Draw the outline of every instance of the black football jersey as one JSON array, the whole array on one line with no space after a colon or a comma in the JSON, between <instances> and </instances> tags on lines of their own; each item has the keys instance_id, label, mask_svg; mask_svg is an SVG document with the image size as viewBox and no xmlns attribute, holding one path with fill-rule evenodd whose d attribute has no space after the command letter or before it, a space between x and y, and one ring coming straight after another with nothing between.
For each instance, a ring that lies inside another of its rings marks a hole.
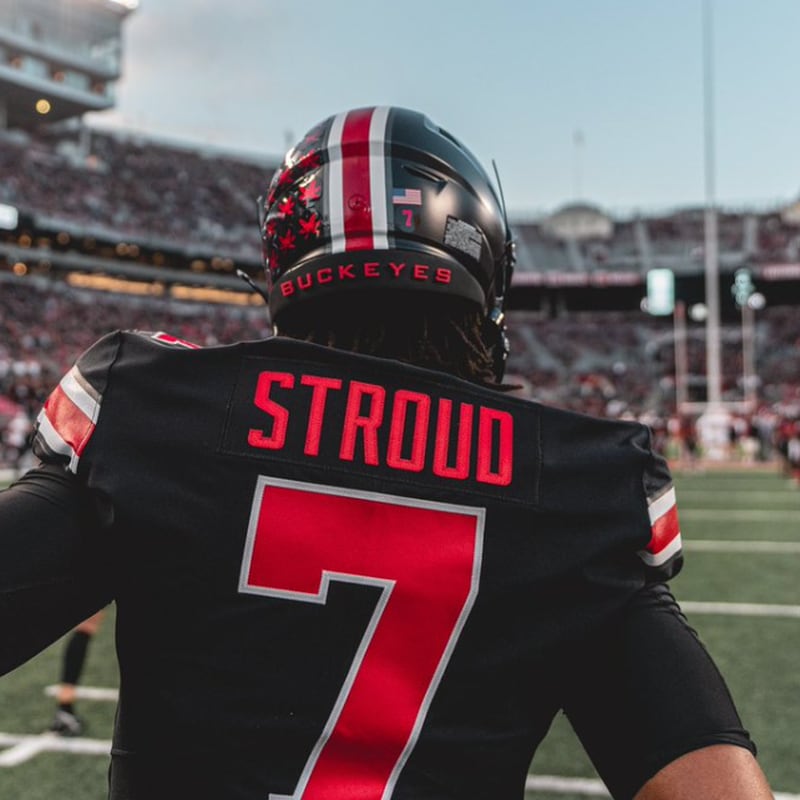
<instances>
[{"instance_id":1,"label":"black football jersey","mask_svg":"<svg viewBox=\"0 0 800 800\"><path fill-rule=\"evenodd\" d=\"M226 800L481 799L521 798L530 757L563 699L560 678L576 642L606 625L646 584L671 578L681 566L680 537L671 478L644 425L591 418L482 388L440 373L280 338L204 349L162 333L115 332L88 349L52 392L39 419L34 448L43 461L61 463L101 501L104 531L112 543L121 696L112 751L112 797L218 797Z\"/></svg>"}]
</instances>

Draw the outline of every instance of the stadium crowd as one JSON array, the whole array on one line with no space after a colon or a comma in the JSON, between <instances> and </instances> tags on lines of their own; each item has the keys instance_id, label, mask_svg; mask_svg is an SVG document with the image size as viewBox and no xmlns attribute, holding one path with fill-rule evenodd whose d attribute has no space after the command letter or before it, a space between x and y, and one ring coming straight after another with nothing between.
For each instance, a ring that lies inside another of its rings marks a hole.
<instances>
[{"instance_id":1,"label":"stadium crowd","mask_svg":"<svg viewBox=\"0 0 800 800\"><path fill-rule=\"evenodd\" d=\"M264 190L265 178L274 171L278 160L199 149L128 133L76 126L66 128L43 128L35 132L0 131L0 202L17 206L21 211L80 228L154 243L167 242L173 247L209 245L235 258L259 259L260 244L254 223L255 199ZM614 220L611 235L582 241L561 241L548 232L547 220L521 221L513 227L531 268L551 270L640 270L646 257L679 257L669 263L680 269L695 269L702 264L704 211L700 207L668 213ZM786 221L777 209L758 213L721 209L718 219L721 252L754 263L795 262L800 258L800 231L795 223Z\"/></svg>"},{"instance_id":2,"label":"stadium crowd","mask_svg":"<svg viewBox=\"0 0 800 800\"><path fill-rule=\"evenodd\" d=\"M125 134L78 127L63 131L44 128L34 133L0 131L0 203L12 204L39 224L108 236L111 242L126 237L141 243L208 250L257 263L260 253L254 203L275 165L211 151L204 151ZM77 355L101 335L115 328L159 329L204 345L269 335L263 310L137 298L74 289L59 281L31 276L19 282L0 271L0 331L0 466L16 463L42 400ZM546 403L601 416L638 418L650 424L666 451L688 457L693 451L693 419L678 419L675 408L675 352L671 326L644 313L580 312L549 314L515 311L511 331L513 343L510 371L526 393ZM734 418L731 427L731 453L739 458L767 460L800 450L800 396L800 331L797 307L775 305L759 312L756 345L760 403L753 413ZM534 224L516 227L531 263L518 266L575 269L641 268L636 222L618 225L610 242L590 243L567 259ZM796 259L800 250L800 234L775 214L760 215L729 214L719 217L722 249L756 254L758 258ZM646 238L655 252L690 251L702 242L702 214L690 211L648 219ZM741 333L735 326L723 332L723 400L743 398ZM687 340L689 400L700 387L705 369L705 345L699 328Z\"/></svg>"},{"instance_id":3,"label":"stadium crowd","mask_svg":"<svg viewBox=\"0 0 800 800\"><path fill-rule=\"evenodd\" d=\"M35 279L22 282L0 281L0 430L2 434L0 446L0 467L14 465L25 448L26 436L46 397L78 355L104 334L119 328L167 332L178 337L205 346L261 337L269 335L265 313L262 307L245 308L223 305L211 305L138 298L72 289L63 282Z\"/></svg>"},{"instance_id":4,"label":"stadium crowd","mask_svg":"<svg viewBox=\"0 0 800 800\"><path fill-rule=\"evenodd\" d=\"M145 140L85 129L81 136L48 133L46 128L37 134L4 134L0 155L0 202L14 205L21 211L98 232L109 231L116 237L132 237L153 242L168 241L172 247L190 243L196 247L205 243L224 250L231 256L257 257L260 250L257 230L255 200L274 164L267 164Z\"/></svg>"},{"instance_id":5,"label":"stadium crowd","mask_svg":"<svg viewBox=\"0 0 800 800\"><path fill-rule=\"evenodd\" d=\"M7 279L0 282L0 427L3 431L0 466L14 465L25 450L25 438L47 394L80 353L102 335L117 328L163 331L204 346L270 336L264 308L202 304L155 298L142 298L76 289L58 281L41 278ZM522 392L548 404L601 416L635 418L650 424L663 451L676 458L691 458L695 451L693 421L676 415L673 341L664 324L649 316L609 312L571 314L549 319L527 312L512 312L510 380L519 384ZM760 404L753 414L733 416L730 435L730 457L745 461L768 461L782 457L787 461L800 445L800 337L796 308L778 306L764 311L759 322L757 341ZM724 399L738 400L742 397L740 346L733 331L723 348ZM701 338L689 339L690 373L703 374L705 355Z\"/></svg>"}]
</instances>

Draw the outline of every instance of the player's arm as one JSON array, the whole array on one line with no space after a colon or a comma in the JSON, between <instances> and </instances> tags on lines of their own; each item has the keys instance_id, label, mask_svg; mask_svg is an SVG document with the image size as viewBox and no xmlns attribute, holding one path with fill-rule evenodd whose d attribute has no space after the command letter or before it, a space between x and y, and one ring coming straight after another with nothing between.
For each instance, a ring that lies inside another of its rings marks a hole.
<instances>
[{"instance_id":1,"label":"player's arm","mask_svg":"<svg viewBox=\"0 0 800 800\"><path fill-rule=\"evenodd\" d=\"M668 619L669 635L664 630L658 638L661 642L669 642L669 652L682 655L668 667L674 684L658 674L666 659L653 653L634 670L638 676L650 675L649 683L679 710L684 721L697 715L702 731L683 735L688 743L684 752L657 771L635 795L634 800L772 800L773 796L765 776L755 756L755 749L747 739L722 677L679 612L674 598L658 586L651 586L647 593L662 601L639 603L642 608L662 608L661 619ZM665 459L652 452L644 480L653 534L644 557L649 568L649 577L654 580L673 579L681 569L682 561L679 527L671 476ZM631 639L639 644L629 650L641 650L648 637L640 630ZM662 728L669 730L669 715L663 709L656 714ZM646 702L642 701L638 716L645 716ZM736 743L724 741L728 738L739 739ZM704 741L707 745L695 747L695 743ZM697 712L705 706L704 716ZM714 717L718 731L714 734ZM680 741L677 732L673 741ZM635 682L631 677L626 684Z\"/></svg>"},{"instance_id":2,"label":"player's arm","mask_svg":"<svg viewBox=\"0 0 800 800\"><path fill-rule=\"evenodd\" d=\"M670 763L649 780L635 796L635 800L773 800L773 794L762 770L752 753L742 748L731 745L718 745L704 748L687 754Z\"/></svg>"},{"instance_id":3,"label":"player's arm","mask_svg":"<svg viewBox=\"0 0 800 800\"><path fill-rule=\"evenodd\" d=\"M45 465L30 471L16 483L0 493L0 675L10 671L36 654L111 600L112 563L107 534L102 530L95 500L73 475L57 465Z\"/></svg>"},{"instance_id":4,"label":"player's arm","mask_svg":"<svg viewBox=\"0 0 800 800\"><path fill-rule=\"evenodd\" d=\"M563 707L575 731L613 797L625 800L772 800L762 772L756 760L756 746L744 726L722 674L694 630L690 626L666 584L649 584L635 595L615 619L579 644L564 675L569 688Z\"/></svg>"}]
</instances>

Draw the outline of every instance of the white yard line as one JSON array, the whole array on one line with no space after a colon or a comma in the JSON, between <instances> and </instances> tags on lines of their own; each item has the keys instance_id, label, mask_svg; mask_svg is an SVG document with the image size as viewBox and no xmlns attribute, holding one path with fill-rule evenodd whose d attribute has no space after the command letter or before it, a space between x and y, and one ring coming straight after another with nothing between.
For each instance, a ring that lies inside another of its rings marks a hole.
<instances>
[{"instance_id":1,"label":"white yard line","mask_svg":"<svg viewBox=\"0 0 800 800\"><path fill-rule=\"evenodd\" d=\"M737 540L698 540L683 538L684 549L703 552L746 553L791 554L800 554L800 542L759 541Z\"/></svg>"},{"instance_id":2,"label":"white yard line","mask_svg":"<svg viewBox=\"0 0 800 800\"><path fill-rule=\"evenodd\" d=\"M718 615L790 618L800 619L800 605L786 605L747 603L691 601L679 600L680 606L685 612Z\"/></svg>"},{"instance_id":3,"label":"white yard line","mask_svg":"<svg viewBox=\"0 0 800 800\"><path fill-rule=\"evenodd\" d=\"M683 508L679 506L679 517L684 520L692 519L705 520L730 521L765 522L792 521L800 523L800 510L780 509L773 510L765 509L733 509Z\"/></svg>"},{"instance_id":4,"label":"white yard line","mask_svg":"<svg viewBox=\"0 0 800 800\"><path fill-rule=\"evenodd\" d=\"M573 778L545 775L529 775L525 786L526 792L546 791L558 793L568 793L602 797L611 797L602 781L595 779Z\"/></svg>"},{"instance_id":5,"label":"white yard line","mask_svg":"<svg viewBox=\"0 0 800 800\"><path fill-rule=\"evenodd\" d=\"M118 699L118 689L114 688L108 688L84 686L78 686L76 690L77 699L97 701L116 702ZM55 684L45 687L45 694L52 697L56 696L58 688Z\"/></svg>"},{"instance_id":6,"label":"white yard line","mask_svg":"<svg viewBox=\"0 0 800 800\"><path fill-rule=\"evenodd\" d=\"M528 775L525 788L527 792L543 792L547 791L555 793L574 794L606 798L611 797L602 781L595 779L573 778L545 775ZM800 794L782 793L774 793L774 800L800 800Z\"/></svg>"},{"instance_id":7,"label":"white yard line","mask_svg":"<svg viewBox=\"0 0 800 800\"><path fill-rule=\"evenodd\" d=\"M111 747L111 741L82 738L65 738L52 733L17 735L5 733L0 733L0 748L7 748L0 752L0 767L13 767L31 759L40 753L47 752L67 752L86 755L102 755L109 756Z\"/></svg>"},{"instance_id":8,"label":"white yard line","mask_svg":"<svg viewBox=\"0 0 800 800\"><path fill-rule=\"evenodd\" d=\"M50 733L34 735L18 735L0 732L0 748L8 748L0 752L0 767L14 767L43 752L67 752L84 755L109 755L112 741L83 738L66 738ZM605 785L599 779L579 778L571 778L547 775L529 775L525 786L526 792L543 792L568 793L599 797L610 797ZM774 800L800 800L800 794L774 793Z\"/></svg>"},{"instance_id":9,"label":"white yard line","mask_svg":"<svg viewBox=\"0 0 800 800\"><path fill-rule=\"evenodd\" d=\"M745 497L770 501L777 497L796 498L798 494L794 491L788 491L784 489L748 489L737 486L733 492L738 497ZM723 484L723 488L716 489L711 487L701 488L688 488L684 486L679 486L677 490L680 496L705 497L709 492L721 494L731 490L726 489L727 484Z\"/></svg>"}]
</instances>

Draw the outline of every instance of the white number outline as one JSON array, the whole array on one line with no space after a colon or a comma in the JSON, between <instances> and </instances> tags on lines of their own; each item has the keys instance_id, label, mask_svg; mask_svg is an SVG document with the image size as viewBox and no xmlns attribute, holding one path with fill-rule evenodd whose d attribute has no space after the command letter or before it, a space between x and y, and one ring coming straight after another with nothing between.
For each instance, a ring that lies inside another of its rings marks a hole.
<instances>
[{"instance_id":1,"label":"white number outline","mask_svg":"<svg viewBox=\"0 0 800 800\"><path fill-rule=\"evenodd\" d=\"M239 592L295 601L325 604L331 580L380 587L381 594L330 715L304 767L293 794L287 795L270 793L269 800L302 800L313 771L340 718L369 646L389 601L395 581L361 575L322 570L319 591L315 594L300 591L270 588L249 583L249 576L266 489L271 486L314 494L325 494L387 504L475 517L474 549L470 587L458 617L427 688L407 741L389 776L380 800L390 800L400 774L416 743L433 699L478 594L482 562L485 519L485 508L460 505L279 478L261 475L256 482L240 574Z\"/></svg>"}]
</instances>

